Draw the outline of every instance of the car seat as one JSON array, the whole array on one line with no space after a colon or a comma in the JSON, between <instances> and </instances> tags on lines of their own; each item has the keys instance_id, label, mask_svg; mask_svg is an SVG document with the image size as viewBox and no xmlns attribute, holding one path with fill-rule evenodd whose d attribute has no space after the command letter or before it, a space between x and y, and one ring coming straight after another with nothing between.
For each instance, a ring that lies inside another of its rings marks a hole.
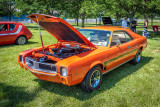
<instances>
[{"instance_id":1,"label":"car seat","mask_svg":"<svg viewBox=\"0 0 160 107\"><path fill-rule=\"evenodd\" d=\"M118 35L113 35L112 38L111 42L111 46L113 46L117 44L117 43L121 43Z\"/></svg>"}]
</instances>

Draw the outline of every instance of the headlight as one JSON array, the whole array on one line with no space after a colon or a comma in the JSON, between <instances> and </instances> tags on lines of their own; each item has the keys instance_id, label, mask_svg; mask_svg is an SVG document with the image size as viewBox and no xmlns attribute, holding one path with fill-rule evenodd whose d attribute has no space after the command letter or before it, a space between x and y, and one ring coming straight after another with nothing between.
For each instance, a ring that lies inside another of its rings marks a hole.
<instances>
[{"instance_id":1,"label":"headlight","mask_svg":"<svg viewBox=\"0 0 160 107\"><path fill-rule=\"evenodd\" d=\"M61 76L66 77L67 75L67 68L63 67L60 67L60 72Z\"/></svg>"},{"instance_id":2,"label":"headlight","mask_svg":"<svg viewBox=\"0 0 160 107\"><path fill-rule=\"evenodd\" d=\"M23 60L23 56L21 55L19 55L19 61L22 62Z\"/></svg>"}]
</instances>

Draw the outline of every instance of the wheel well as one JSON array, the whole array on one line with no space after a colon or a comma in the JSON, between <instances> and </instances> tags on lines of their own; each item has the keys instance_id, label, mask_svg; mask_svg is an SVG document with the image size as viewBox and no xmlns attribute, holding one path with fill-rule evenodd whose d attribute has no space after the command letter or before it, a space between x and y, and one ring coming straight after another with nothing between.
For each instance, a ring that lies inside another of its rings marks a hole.
<instances>
[{"instance_id":1,"label":"wheel well","mask_svg":"<svg viewBox=\"0 0 160 107\"><path fill-rule=\"evenodd\" d=\"M143 48L141 45L140 49L142 50Z\"/></svg>"},{"instance_id":2,"label":"wheel well","mask_svg":"<svg viewBox=\"0 0 160 107\"><path fill-rule=\"evenodd\" d=\"M102 69L103 71L103 65L101 64L96 64L99 65Z\"/></svg>"},{"instance_id":3,"label":"wheel well","mask_svg":"<svg viewBox=\"0 0 160 107\"><path fill-rule=\"evenodd\" d=\"M87 74L88 74L89 70L90 70L94 67L96 66L100 66L103 71L103 64L100 63L95 65L87 71L81 82L82 82Z\"/></svg>"},{"instance_id":4,"label":"wheel well","mask_svg":"<svg viewBox=\"0 0 160 107\"><path fill-rule=\"evenodd\" d=\"M21 35L17 37L17 38L21 36L23 36L27 39L28 38L24 35Z\"/></svg>"},{"instance_id":5,"label":"wheel well","mask_svg":"<svg viewBox=\"0 0 160 107\"><path fill-rule=\"evenodd\" d=\"M23 36L27 39L28 38L24 35L21 35L17 37L15 43L19 37Z\"/></svg>"}]
</instances>

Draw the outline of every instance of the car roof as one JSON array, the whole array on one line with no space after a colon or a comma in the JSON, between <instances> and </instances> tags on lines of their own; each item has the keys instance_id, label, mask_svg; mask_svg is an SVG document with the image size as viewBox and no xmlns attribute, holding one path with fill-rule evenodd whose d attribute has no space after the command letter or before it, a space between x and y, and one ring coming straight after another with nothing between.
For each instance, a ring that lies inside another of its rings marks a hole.
<instances>
[{"instance_id":1,"label":"car roof","mask_svg":"<svg viewBox=\"0 0 160 107\"><path fill-rule=\"evenodd\" d=\"M124 28L121 26L100 26L96 27L91 27L79 28L82 29L90 29L103 30L115 31L116 30L128 30L130 28Z\"/></svg>"},{"instance_id":2,"label":"car roof","mask_svg":"<svg viewBox=\"0 0 160 107\"><path fill-rule=\"evenodd\" d=\"M0 24L18 24L20 22L8 21L0 21Z\"/></svg>"}]
</instances>

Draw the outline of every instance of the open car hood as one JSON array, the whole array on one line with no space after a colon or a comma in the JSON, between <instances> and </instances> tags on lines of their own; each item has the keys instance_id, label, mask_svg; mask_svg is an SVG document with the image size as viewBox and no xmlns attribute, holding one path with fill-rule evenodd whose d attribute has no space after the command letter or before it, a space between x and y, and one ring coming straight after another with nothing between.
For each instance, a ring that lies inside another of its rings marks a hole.
<instances>
[{"instance_id":1,"label":"open car hood","mask_svg":"<svg viewBox=\"0 0 160 107\"><path fill-rule=\"evenodd\" d=\"M79 43L81 43L85 45L87 45L91 47L96 47L86 38L78 31L68 23L62 19L58 17L42 14L36 14L38 13L27 16L29 18L35 22L37 23L37 19L38 17L39 25L43 28L59 41L61 42L64 41L75 41Z\"/></svg>"}]
</instances>

